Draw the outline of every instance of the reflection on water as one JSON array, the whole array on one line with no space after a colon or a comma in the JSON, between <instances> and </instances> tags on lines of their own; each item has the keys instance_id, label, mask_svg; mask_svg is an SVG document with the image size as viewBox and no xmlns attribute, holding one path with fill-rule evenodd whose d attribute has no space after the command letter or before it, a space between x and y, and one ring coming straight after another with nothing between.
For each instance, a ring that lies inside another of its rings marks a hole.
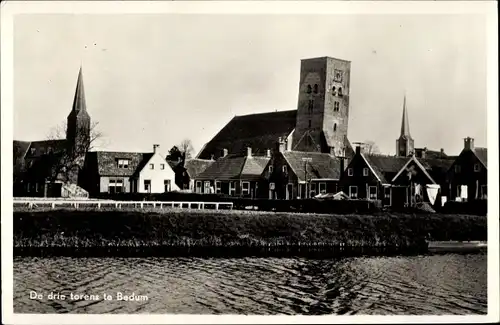
<instances>
[{"instance_id":1,"label":"reflection on water","mask_svg":"<svg viewBox=\"0 0 500 325\"><path fill-rule=\"evenodd\" d=\"M461 255L447 255L403 257L370 257L334 259L276 258L207 259L191 258L14 258L14 312L19 313L172 313L221 314L461 314L487 314L487 266L485 254ZM99 295L98 300L70 300L69 293L78 294ZM134 294L138 301L115 300L118 292L128 295ZM48 300L47 295L51 292L67 295L65 300L58 299ZM44 295L43 300L30 299L30 290ZM102 300L103 293L110 294L114 300Z\"/></svg>"}]
</instances>

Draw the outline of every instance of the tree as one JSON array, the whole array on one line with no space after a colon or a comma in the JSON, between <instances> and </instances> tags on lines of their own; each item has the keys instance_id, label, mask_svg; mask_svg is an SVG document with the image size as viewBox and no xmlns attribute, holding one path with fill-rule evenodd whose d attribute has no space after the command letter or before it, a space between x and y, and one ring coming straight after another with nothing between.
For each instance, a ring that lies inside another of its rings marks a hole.
<instances>
[{"instance_id":1,"label":"tree","mask_svg":"<svg viewBox=\"0 0 500 325\"><path fill-rule=\"evenodd\" d=\"M364 153L365 153L369 155L374 154L379 154L380 152L380 151L378 147L374 141L370 140L366 140L364 143Z\"/></svg>"},{"instance_id":2,"label":"tree","mask_svg":"<svg viewBox=\"0 0 500 325\"><path fill-rule=\"evenodd\" d=\"M192 143L190 139L185 139L180 143L179 147L181 152L183 153L184 159L190 159L194 150Z\"/></svg>"},{"instance_id":3,"label":"tree","mask_svg":"<svg viewBox=\"0 0 500 325\"><path fill-rule=\"evenodd\" d=\"M55 145L54 151L41 158L47 162L43 164L48 167L48 175L47 177L49 181L59 181L76 183L78 175L83 166L85 160L86 154L94 148L96 141L102 138L103 134L97 129L98 123L94 122L88 127L78 127L75 136L76 141L72 142L67 140L67 129L66 120L56 127L52 128L47 138L48 141L52 141Z\"/></svg>"},{"instance_id":4,"label":"tree","mask_svg":"<svg viewBox=\"0 0 500 325\"><path fill-rule=\"evenodd\" d=\"M187 139L185 139L178 145L176 145L171 148L166 158L167 160L176 161L180 160L183 161L192 158L192 154L194 150L191 140Z\"/></svg>"}]
</instances>

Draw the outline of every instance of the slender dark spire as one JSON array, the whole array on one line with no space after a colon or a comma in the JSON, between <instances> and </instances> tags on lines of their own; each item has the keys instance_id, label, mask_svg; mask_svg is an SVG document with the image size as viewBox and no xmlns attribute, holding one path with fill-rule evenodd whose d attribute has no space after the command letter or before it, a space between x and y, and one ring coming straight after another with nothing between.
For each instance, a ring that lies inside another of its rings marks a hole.
<instances>
[{"instance_id":1,"label":"slender dark spire","mask_svg":"<svg viewBox=\"0 0 500 325\"><path fill-rule=\"evenodd\" d=\"M400 136L402 137L411 138L410 132L409 123L406 105L406 94L404 97L403 110L403 112L401 128L401 132Z\"/></svg>"},{"instance_id":2,"label":"slender dark spire","mask_svg":"<svg viewBox=\"0 0 500 325\"><path fill-rule=\"evenodd\" d=\"M73 104L72 110L76 112L84 111L85 113L86 109L86 105L84 87L82 71L82 66L80 66L80 68L78 76L76 89Z\"/></svg>"}]
</instances>

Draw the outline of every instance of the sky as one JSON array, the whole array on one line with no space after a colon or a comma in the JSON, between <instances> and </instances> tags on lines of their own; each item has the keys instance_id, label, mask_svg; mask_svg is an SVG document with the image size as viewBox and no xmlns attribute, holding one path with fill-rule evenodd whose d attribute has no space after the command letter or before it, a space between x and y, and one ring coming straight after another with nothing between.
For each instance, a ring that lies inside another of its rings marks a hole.
<instances>
[{"instance_id":1,"label":"sky","mask_svg":"<svg viewBox=\"0 0 500 325\"><path fill-rule=\"evenodd\" d=\"M415 146L438 150L443 147L447 154L458 154L463 147L463 137L474 137L476 146L486 146L487 133L486 84L486 24L482 15L278 15L154 14L103 15L89 14L27 14L16 16L14 23L14 140L45 140L51 129L65 120L71 109L79 69L82 64L88 113L104 136L98 144L100 150L151 152L153 144L159 144L163 153L184 139L191 139L196 153L236 115L296 109L298 97L300 59L329 56L351 61L351 88L348 138L353 142L373 140L383 153L394 154L396 140L400 133L403 99L406 94L411 134L415 141Z\"/></svg>"}]
</instances>

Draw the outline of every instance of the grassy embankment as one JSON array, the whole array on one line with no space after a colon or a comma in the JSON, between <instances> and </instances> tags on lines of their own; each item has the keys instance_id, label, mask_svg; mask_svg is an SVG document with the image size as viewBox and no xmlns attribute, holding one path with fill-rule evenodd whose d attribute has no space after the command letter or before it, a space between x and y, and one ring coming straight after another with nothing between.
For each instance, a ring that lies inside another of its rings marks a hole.
<instances>
[{"instance_id":1,"label":"grassy embankment","mask_svg":"<svg viewBox=\"0 0 500 325\"><path fill-rule=\"evenodd\" d=\"M123 248L170 251L180 248L271 248L286 248L301 247L305 248L350 247L414 247L429 233L434 240L486 240L487 217L478 216L433 214L423 215L398 214L364 215L331 215L230 211L205 211L172 209L158 210L128 209L120 212L115 209L103 210L44 209L37 211L14 209L14 243L15 253L42 248L48 250L67 249L80 250L91 249L112 250Z\"/></svg>"}]
</instances>

